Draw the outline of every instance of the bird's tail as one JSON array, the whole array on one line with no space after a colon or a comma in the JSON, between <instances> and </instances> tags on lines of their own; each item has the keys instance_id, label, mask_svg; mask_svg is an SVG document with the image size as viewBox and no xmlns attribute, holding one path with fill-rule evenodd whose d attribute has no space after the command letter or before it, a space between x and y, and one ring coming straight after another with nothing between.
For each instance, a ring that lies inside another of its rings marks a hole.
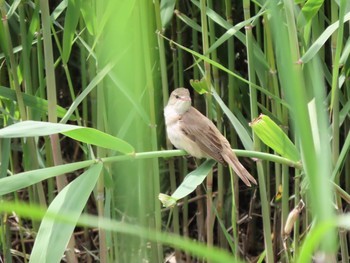
<instances>
[{"instance_id":1,"label":"bird's tail","mask_svg":"<svg viewBox=\"0 0 350 263\"><path fill-rule=\"evenodd\" d=\"M239 177L247 186L251 186L251 183L257 185L257 183L255 179L245 168L240 162L237 157L232 151L233 150L229 149L222 154L222 156L226 162L227 163L228 163Z\"/></svg>"}]
</instances>

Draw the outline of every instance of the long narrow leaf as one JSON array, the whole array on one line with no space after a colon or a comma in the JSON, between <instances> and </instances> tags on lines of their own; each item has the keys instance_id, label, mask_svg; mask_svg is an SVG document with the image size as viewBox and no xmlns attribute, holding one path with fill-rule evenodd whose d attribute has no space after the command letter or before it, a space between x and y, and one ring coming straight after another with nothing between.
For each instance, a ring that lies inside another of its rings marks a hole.
<instances>
[{"instance_id":1,"label":"long narrow leaf","mask_svg":"<svg viewBox=\"0 0 350 263\"><path fill-rule=\"evenodd\" d=\"M39 110L43 112L48 112L48 101L44 99L38 98L40 97L30 95L23 93L22 94L24 102L25 105L34 109ZM3 97L4 99L8 99L12 101L17 101L17 99L15 91L11 89L6 87L0 86L0 97ZM57 117L62 118L67 112L67 110L62 107L58 105L56 107ZM69 120L73 120L72 121L76 120L76 119L75 115L71 115Z\"/></svg>"},{"instance_id":2,"label":"long narrow leaf","mask_svg":"<svg viewBox=\"0 0 350 263\"><path fill-rule=\"evenodd\" d=\"M80 10L81 0L69 0L65 17L63 36L63 43L62 48L63 46L62 55L62 61L66 64L68 61L71 52L73 40L76 28L78 24Z\"/></svg>"},{"instance_id":3,"label":"long narrow leaf","mask_svg":"<svg viewBox=\"0 0 350 263\"><path fill-rule=\"evenodd\" d=\"M202 183L215 163L215 161L211 159L208 159L203 163L195 170L190 173L186 176L181 184L172 195L173 196L168 196L164 194L160 194L159 197L160 201L162 202L165 207L171 207L175 205L177 200L178 200L187 196L194 191L197 187L199 185Z\"/></svg>"},{"instance_id":4,"label":"long narrow leaf","mask_svg":"<svg viewBox=\"0 0 350 263\"><path fill-rule=\"evenodd\" d=\"M0 179L0 196L13 192L18 190L32 185L52 177L58 176L81 169L87 167L95 162L95 160L88 160L86 161L78 162L74 163L61 165L52 167L34 170L21 173L10 176Z\"/></svg>"},{"instance_id":5,"label":"long narrow leaf","mask_svg":"<svg viewBox=\"0 0 350 263\"><path fill-rule=\"evenodd\" d=\"M313 42L312 46L310 47L300 59L303 63L306 63L310 61L324 45L325 43L332 34L338 29L339 25L339 21L338 21L327 27L325 31L321 34L317 40ZM350 12L344 16L344 23L350 20Z\"/></svg>"},{"instance_id":6,"label":"long narrow leaf","mask_svg":"<svg viewBox=\"0 0 350 263\"><path fill-rule=\"evenodd\" d=\"M89 169L68 185L59 193L50 205L47 211L48 213L65 214L69 215L70 219L73 223L69 224L54 220L50 217L44 217L39 229L30 258L30 262L54 263L60 261L78 220L87 201L96 183L104 164L98 163L89 168Z\"/></svg>"},{"instance_id":7,"label":"long narrow leaf","mask_svg":"<svg viewBox=\"0 0 350 263\"><path fill-rule=\"evenodd\" d=\"M69 137L82 142L118 151L122 153L129 154L133 153L134 151L133 147L126 142L118 138L102 132L95 129L65 124L44 122L34 121L23 121L7 127L0 129L0 138L13 138L28 137L45 136L53 134L61 133Z\"/></svg>"}]
</instances>

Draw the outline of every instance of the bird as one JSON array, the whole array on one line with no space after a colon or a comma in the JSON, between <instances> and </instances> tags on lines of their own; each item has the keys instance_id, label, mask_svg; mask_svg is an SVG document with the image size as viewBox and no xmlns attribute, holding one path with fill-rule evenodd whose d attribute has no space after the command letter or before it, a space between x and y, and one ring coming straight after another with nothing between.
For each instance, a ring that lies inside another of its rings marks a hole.
<instances>
[{"instance_id":1,"label":"bird","mask_svg":"<svg viewBox=\"0 0 350 263\"><path fill-rule=\"evenodd\" d=\"M191 106L191 99L189 90L181 87L174 90L170 96L167 104L164 109L164 114L167 134L170 141L176 148L184 150L192 156L200 159L203 158L211 158L224 165L228 164L235 172L238 176L248 187L252 184L258 185L255 179L240 162L232 150L229 142L220 132L214 124L214 123L201 113L195 108Z\"/></svg>"}]
</instances>

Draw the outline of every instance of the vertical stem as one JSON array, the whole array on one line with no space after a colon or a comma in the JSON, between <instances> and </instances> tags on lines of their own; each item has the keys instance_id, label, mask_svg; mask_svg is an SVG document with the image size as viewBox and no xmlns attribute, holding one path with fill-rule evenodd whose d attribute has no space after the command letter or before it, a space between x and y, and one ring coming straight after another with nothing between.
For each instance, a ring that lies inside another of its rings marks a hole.
<instances>
[{"instance_id":1,"label":"vertical stem","mask_svg":"<svg viewBox=\"0 0 350 263\"><path fill-rule=\"evenodd\" d=\"M224 219L224 211L223 207L224 203L224 193L225 195L224 181L223 166L220 164L218 164L217 177L218 193L217 202L216 206L217 206L218 221L219 220L223 221L224 226L225 224ZM219 95L221 94L220 90L219 71L215 66L212 69L213 74L213 78L214 88ZM216 40L215 33L215 26L214 21L210 19L209 22L209 34L210 38L209 39L210 45L214 44ZM223 133L222 116L222 112L220 107L216 107L216 124L219 131ZM227 242L225 236L222 231L217 231L220 247L227 247ZM216 49L211 52L211 58L214 62L218 60L217 55L217 51ZM212 0L208 0L208 8L213 9L213 5Z\"/></svg>"},{"instance_id":2,"label":"vertical stem","mask_svg":"<svg viewBox=\"0 0 350 263\"><path fill-rule=\"evenodd\" d=\"M5 0L0 0L0 8L4 30L4 34L7 41L6 46L7 44L7 48L5 51L4 49L6 60L10 69L13 80L15 90L19 109L20 115L22 120L27 120L27 113L25 107L21 90L17 74L17 64L14 55L13 51L13 47L11 39L6 12L5 4Z\"/></svg>"},{"instance_id":3,"label":"vertical stem","mask_svg":"<svg viewBox=\"0 0 350 263\"><path fill-rule=\"evenodd\" d=\"M205 209L203 200L202 195L203 197L203 190L201 185L199 185L196 189L196 196L199 197L197 203L197 209L196 218L198 233L198 241L200 242L204 242L205 238L205 219L204 221L205 213ZM192 30L192 34L193 50L197 52L199 52L199 46L198 33L196 30ZM199 79L200 77L198 67L193 67L193 73L194 79ZM198 103L198 99L193 102L195 103L194 107L198 108L198 105L195 104ZM196 23L196 16L194 19Z\"/></svg>"},{"instance_id":4,"label":"vertical stem","mask_svg":"<svg viewBox=\"0 0 350 263\"><path fill-rule=\"evenodd\" d=\"M212 247L213 243L213 232L214 216L212 207L213 203L212 198L213 172L212 174L212 170L208 175L206 179L207 193L207 245ZM206 12L206 0L201 0L200 2L201 18L202 36L203 54L206 54L209 46L208 37L208 26ZM205 76L208 92L211 88L211 77L210 64L204 61ZM207 94L207 115L209 119L212 119L212 103L211 94L209 91Z\"/></svg>"},{"instance_id":5,"label":"vertical stem","mask_svg":"<svg viewBox=\"0 0 350 263\"><path fill-rule=\"evenodd\" d=\"M104 118L106 111L105 91L103 83L99 83L97 90L97 121L96 126L98 130L102 131L106 131L106 123ZM105 186L104 177L105 175L110 176L106 173L108 173L109 169L103 169L98 179L96 187L96 199L98 216L101 218L105 217ZM106 239L106 231L101 225L98 229L99 237L99 254L101 263L108 263L108 249ZM105 148L97 147L97 156L100 158L107 156L107 152Z\"/></svg>"},{"instance_id":6,"label":"vertical stem","mask_svg":"<svg viewBox=\"0 0 350 263\"><path fill-rule=\"evenodd\" d=\"M237 176L231 176L231 181L232 203L231 222L233 229L234 244L235 248L235 252L236 258L239 254L239 242L237 230L237 222L239 218L239 180ZM239 92L239 88L235 79L233 75L228 75L228 105L231 111L235 108L239 108L238 102ZM233 72L235 71L235 59L234 38L232 37L228 39L228 69ZM232 11L232 5L230 0L225 0L226 12L226 20L233 26ZM230 134L230 142L232 146L237 145L237 135L234 129L231 127ZM229 172L232 173L232 170Z\"/></svg>"},{"instance_id":7,"label":"vertical stem","mask_svg":"<svg viewBox=\"0 0 350 263\"><path fill-rule=\"evenodd\" d=\"M48 2L47 0L40 0L41 14L42 21L43 41L44 52L45 60L46 80L47 88L48 110L48 118L49 122L57 123L57 117L56 108L57 104L56 93L56 86L54 70L54 65L52 45L50 26L51 23L50 18ZM51 137L51 144L53 155L54 165L56 166L62 164L62 160L60 144L59 138L57 134L49 136ZM75 257L74 248L75 244L74 237L72 236L67 247L66 255L68 262L77 262L77 258ZM61 191L67 184L67 178L64 175L56 177L58 191Z\"/></svg>"},{"instance_id":8,"label":"vertical stem","mask_svg":"<svg viewBox=\"0 0 350 263\"><path fill-rule=\"evenodd\" d=\"M293 257L294 261L299 257L299 252L300 248L299 248L300 228L300 219L299 219L295 222L294 229L294 237L293 235L294 243L293 245L294 249L294 253ZM298 205L301 198L300 197L300 171L295 169L294 194L295 192L294 207L295 207Z\"/></svg>"},{"instance_id":9,"label":"vertical stem","mask_svg":"<svg viewBox=\"0 0 350 263\"><path fill-rule=\"evenodd\" d=\"M332 36L331 42L332 54L332 97L331 101L332 117L332 139L332 159L334 165L339 157L340 128L339 113L339 95L340 91L338 85L339 87L339 62L342 48L343 44L343 40L344 24L343 24L346 5L346 1L342 0L340 3L340 7L339 9L336 3L334 2L331 3L331 20L334 21L338 20L338 10L339 10L339 26L338 30ZM340 241L340 245L342 258L342 262L349 262L348 247L345 231L339 231ZM338 194L336 198L337 206L340 213L342 210L342 203L341 198ZM335 179L335 183L339 184L339 178L340 174L338 174Z\"/></svg>"},{"instance_id":10,"label":"vertical stem","mask_svg":"<svg viewBox=\"0 0 350 263\"><path fill-rule=\"evenodd\" d=\"M157 36L158 43L159 57L161 76L162 86L163 98L167 98L169 97L168 86L167 66L166 62L164 41L163 37L162 37L158 34ZM160 5L159 0L154 0L155 13L156 19L156 24L158 33L162 33L163 33L162 22L161 23L160 10ZM164 99L163 101L163 105L165 108L166 104L166 100Z\"/></svg>"},{"instance_id":11,"label":"vertical stem","mask_svg":"<svg viewBox=\"0 0 350 263\"><path fill-rule=\"evenodd\" d=\"M270 214L270 210L269 203L267 198L266 185L263 165L261 161L257 161L258 182L259 181L260 198L262 201L262 206L263 226L266 255L266 262L270 263L274 262L273 250L271 236ZM249 81L252 83L256 83L256 79L254 66L253 49L253 41L252 26L250 25L245 27L246 31L246 43L248 63L248 71ZM249 84L250 96L251 116L252 120L258 116L257 97L257 90L253 86ZM250 19L250 0L243 0L244 16L245 20ZM256 151L260 151L261 147L260 141L254 133L253 138L254 148Z\"/></svg>"}]
</instances>

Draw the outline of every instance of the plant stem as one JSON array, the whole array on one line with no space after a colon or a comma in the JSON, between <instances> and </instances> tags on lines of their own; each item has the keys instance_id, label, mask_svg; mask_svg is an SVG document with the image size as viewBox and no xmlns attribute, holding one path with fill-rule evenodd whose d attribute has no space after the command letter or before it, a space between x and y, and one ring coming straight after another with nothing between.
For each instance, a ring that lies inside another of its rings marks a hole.
<instances>
[{"instance_id":1,"label":"plant stem","mask_svg":"<svg viewBox=\"0 0 350 263\"><path fill-rule=\"evenodd\" d=\"M266 262L270 263L274 262L273 250L271 236L270 213L270 209L266 191L267 185L265 179L264 170L262 162L257 162L257 168L259 185L261 204L262 208L263 226L266 255ZM250 25L245 27L246 29L246 42L248 65L248 74L250 83L256 83L253 53L253 41L252 26ZM250 99L251 119L258 117L257 96L257 92L256 88L249 84L250 95ZM246 20L250 19L250 0L243 0L244 18ZM261 151L261 144L258 138L254 132L253 137L254 150Z\"/></svg>"}]
</instances>

